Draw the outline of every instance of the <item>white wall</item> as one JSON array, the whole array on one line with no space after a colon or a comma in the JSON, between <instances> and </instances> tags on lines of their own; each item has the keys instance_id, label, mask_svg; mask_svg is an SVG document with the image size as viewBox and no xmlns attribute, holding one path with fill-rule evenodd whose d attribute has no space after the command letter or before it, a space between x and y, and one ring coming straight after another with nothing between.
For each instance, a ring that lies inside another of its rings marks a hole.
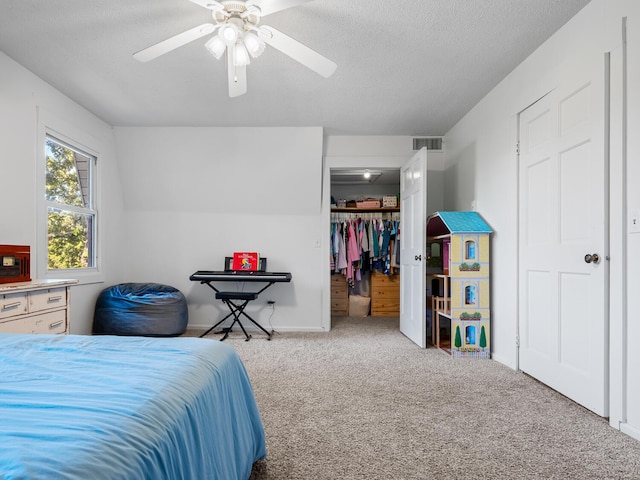
<instances>
[{"instance_id":1,"label":"white wall","mask_svg":"<svg viewBox=\"0 0 640 480\"><path fill-rule=\"evenodd\" d=\"M124 261L127 281L156 282L169 284L181 290L188 298L190 327L209 327L226 307L213 299L213 290L188 278L195 270L222 270L224 257L236 251L256 251L268 259L268 270L292 272L292 284L274 284L247 308L247 312L266 327L272 312L265 307L268 300L277 302L270 324L276 330L320 330L322 286L319 274L321 267L320 247L322 227L320 217L323 132L320 128L115 128L118 158L123 175L126 228L129 240ZM234 283L226 286L234 291L239 286ZM244 287L253 290L256 284Z\"/></svg>"},{"instance_id":2,"label":"white wall","mask_svg":"<svg viewBox=\"0 0 640 480\"><path fill-rule=\"evenodd\" d=\"M328 136L325 145L325 176L332 169L346 168L399 169L415 154L411 136ZM438 210L442 210L444 206L444 151L429 151L428 156L428 167L429 173L427 189L428 197L428 208L430 213ZM353 191L362 191L362 195L369 194L373 195L384 190L382 186L376 187L374 183L373 188L367 189L359 186L351 189ZM399 194L399 184L390 190L390 194Z\"/></svg>"},{"instance_id":3,"label":"white wall","mask_svg":"<svg viewBox=\"0 0 640 480\"><path fill-rule=\"evenodd\" d=\"M122 209L118 174L113 145L112 131L109 126L0 52L0 130L2 137L1 173L3 181L0 190L0 243L30 245L32 258L31 267L32 277L35 277L37 259L36 236L36 218L37 196L45 193L36 191L36 149L45 147L37 144L37 107L51 113L97 140L100 150L101 191L100 220L104 233L103 258L105 282L72 287L71 302L71 333L89 333L91 329L95 299L105 284L118 282L121 274L120 264L114 261L120 249L120 236L121 230L118 220Z\"/></svg>"},{"instance_id":4,"label":"white wall","mask_svg":"<svg viewBox=\"0 0 640 480\"><path fill-rule=\"evenodd\" d=\"M638 60L640 49L640 3L628 0L594 0L509 75L445 135L446 148L445 171L445 209L465 209L475 200L477 209L495 230L492 240L492 338L493 358L512 367L516 367L517 357L516 347L517 303L516 293L517 269L517 114L554 87L557 75L565 61L590 53L602 54L603 59L606 52L621 50L621 16L629 16L630 31L629 70L629 133L640 129L640 101L638 89L640 82L640 64ZM611 336L618 344L611 343L611 425L618 427L620 421L640 433L640 416L640 354L632 348L629 340L640 334L640 324L629 303L626 309L612 305L612 312L632 312L625 318L620 315L611 315ZM617 288L626 290L626 294L611 290L611 298L616 301L628 297L632 299L640 287L640 253L640 234L627 235L624 230L626 214L623 209L626 202L640 210L640 193L629 183L627 199L614 200L623 190L621 173L611 177L619 182L611 185L612 206L620 207L611 210L612 247L628 242L627 250L612 251L611 276ZM628 180L640 176L640 143L636 134L629 142ZM612 81L620 81L621 72L614 72L613 68L621 69L621 63L612 63ZM620 159L612 157L612 170L621 170ZM620 128L621 121L612 118L612 128ZM626 277L621 271L621 265L629 265ZM620 115L620 110L613 106L612 113ZM619 92L619 86L612 84L612 91ZM629 381L616 380L617 375Z\"/></svg>"},{"instance_id":5,"label":"white wall","mask_svg":"<svg viewBox=\"0 0 640 480\"><path fill-rule=\"evenodd\" d=\"M492 240L492 357L512 367L516 366L516 328L517 308L516 297L517 267L517 114L554 87L553 71L572 56L601 47L598 35L592 34L598 30L600 9L595 4L583 10L508 76L445 135L446 148L445 171L445 208L453 210L468 209L474 199L477 210L494 229Z\"/></svg>"}]
</instances>

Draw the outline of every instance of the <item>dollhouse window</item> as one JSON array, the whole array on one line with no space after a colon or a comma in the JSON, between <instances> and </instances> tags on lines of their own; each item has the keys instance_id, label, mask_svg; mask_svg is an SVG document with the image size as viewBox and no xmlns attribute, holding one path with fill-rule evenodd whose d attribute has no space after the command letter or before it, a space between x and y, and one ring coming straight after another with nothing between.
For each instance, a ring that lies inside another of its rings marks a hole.
<instances>
[{"instance_id":1,"label":"dollhouse window","mask_svg":"<svg viewBox=\"0 0 640 480\"><path fill-rule=\"evenodd\" d=\"M465 329L465 344L470 345L475 345L476 343L476 327L474 326L467 326Z\"/></svg>"},{"instance_id":2,"label":"dollhouse window","mask_svg":"<svg viewBox=\"0 0 640 480\"><path fill-rule=\"evenodd\" d=\"M467 240L465 243L465 259L475 259L476 255L476 249L475 242L471 240Z\"/></svg>"},{"instance_id":3,"label":"dollhouse window","mask_svg":"<svg viewBox=\"0 0 640 480\"><path fill-rule=\"evenodd\" d=\"M470 305L475 305L476 303L476 287L472 285L469 285L465 287L465 304Z\"/></svg>"}]
</instances>

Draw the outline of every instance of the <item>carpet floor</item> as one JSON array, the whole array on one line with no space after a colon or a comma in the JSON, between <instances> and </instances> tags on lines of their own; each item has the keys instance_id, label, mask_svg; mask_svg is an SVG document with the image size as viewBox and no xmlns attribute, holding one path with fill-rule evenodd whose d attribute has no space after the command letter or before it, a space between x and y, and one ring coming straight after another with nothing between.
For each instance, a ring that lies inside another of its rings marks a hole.
<instances>
[{"instance_id":1,"label":"carpet floor","mask_svg":"<svg viewBox=\"0 0 640 480\"><path fill-rule=\"evenodd\" d=\"M399 332L397 318L333 318L333 329L327 333L276 333L271 341L257 331L248 343L237 328L226 341L238 351L249 373L264 423L267 441L267 458L254 464L250 480L333 479L640 479L640 443L610 427L607 421L533 379L491 360L454 359L437 349L420 349ZM210 334L207 338L220 339L219 335Z\"/></svg>"}]
</instances>

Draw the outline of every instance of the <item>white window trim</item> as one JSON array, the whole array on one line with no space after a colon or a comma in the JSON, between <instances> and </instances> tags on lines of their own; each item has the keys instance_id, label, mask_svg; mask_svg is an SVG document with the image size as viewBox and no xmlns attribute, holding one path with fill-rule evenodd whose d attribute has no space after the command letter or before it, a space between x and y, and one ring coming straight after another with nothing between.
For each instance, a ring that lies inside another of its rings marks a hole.
<instances>
[{"instance_id":1,"label":"white window trim","mask_svg":"<svg viewBox=\"0 0 640 480\"><path fill-rule=\"evenodd\" d=\"M37 278L42 279L76 279L81 284L104 282L105 277L101 257L103 241L100 216L101 194L101 169L100 142L90 135L66 121L40 107L36 107L37 111L36 182L36 232L35 263ZM48 256L48 236L47 209L48 203L45 198L46 178L46 157L45 144L47 135L74 146L97 159L94 166L92 183L96 216L96 236L95 240L96 262L95 267L82 269L49 270L47 262Z\"/></svg>"}]
</instances>

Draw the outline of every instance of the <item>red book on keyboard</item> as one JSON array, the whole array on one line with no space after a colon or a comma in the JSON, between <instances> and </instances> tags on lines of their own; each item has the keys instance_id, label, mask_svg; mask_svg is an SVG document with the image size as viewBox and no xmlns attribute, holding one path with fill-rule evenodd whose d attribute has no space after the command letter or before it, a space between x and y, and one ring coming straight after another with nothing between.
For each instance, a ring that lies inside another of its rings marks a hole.
<instances>
[{"instance_id":1,"label":"red book on keyboard","mask_svg":"<svg viewBox=\"0 0 640 480\"><path fill-rule=\"evenodd\" d=\"M233 270L250 271L257 271L259 267L259 254L256 252L234 252L233 256L232 267Z\"/></svg>"}]
</instances>

